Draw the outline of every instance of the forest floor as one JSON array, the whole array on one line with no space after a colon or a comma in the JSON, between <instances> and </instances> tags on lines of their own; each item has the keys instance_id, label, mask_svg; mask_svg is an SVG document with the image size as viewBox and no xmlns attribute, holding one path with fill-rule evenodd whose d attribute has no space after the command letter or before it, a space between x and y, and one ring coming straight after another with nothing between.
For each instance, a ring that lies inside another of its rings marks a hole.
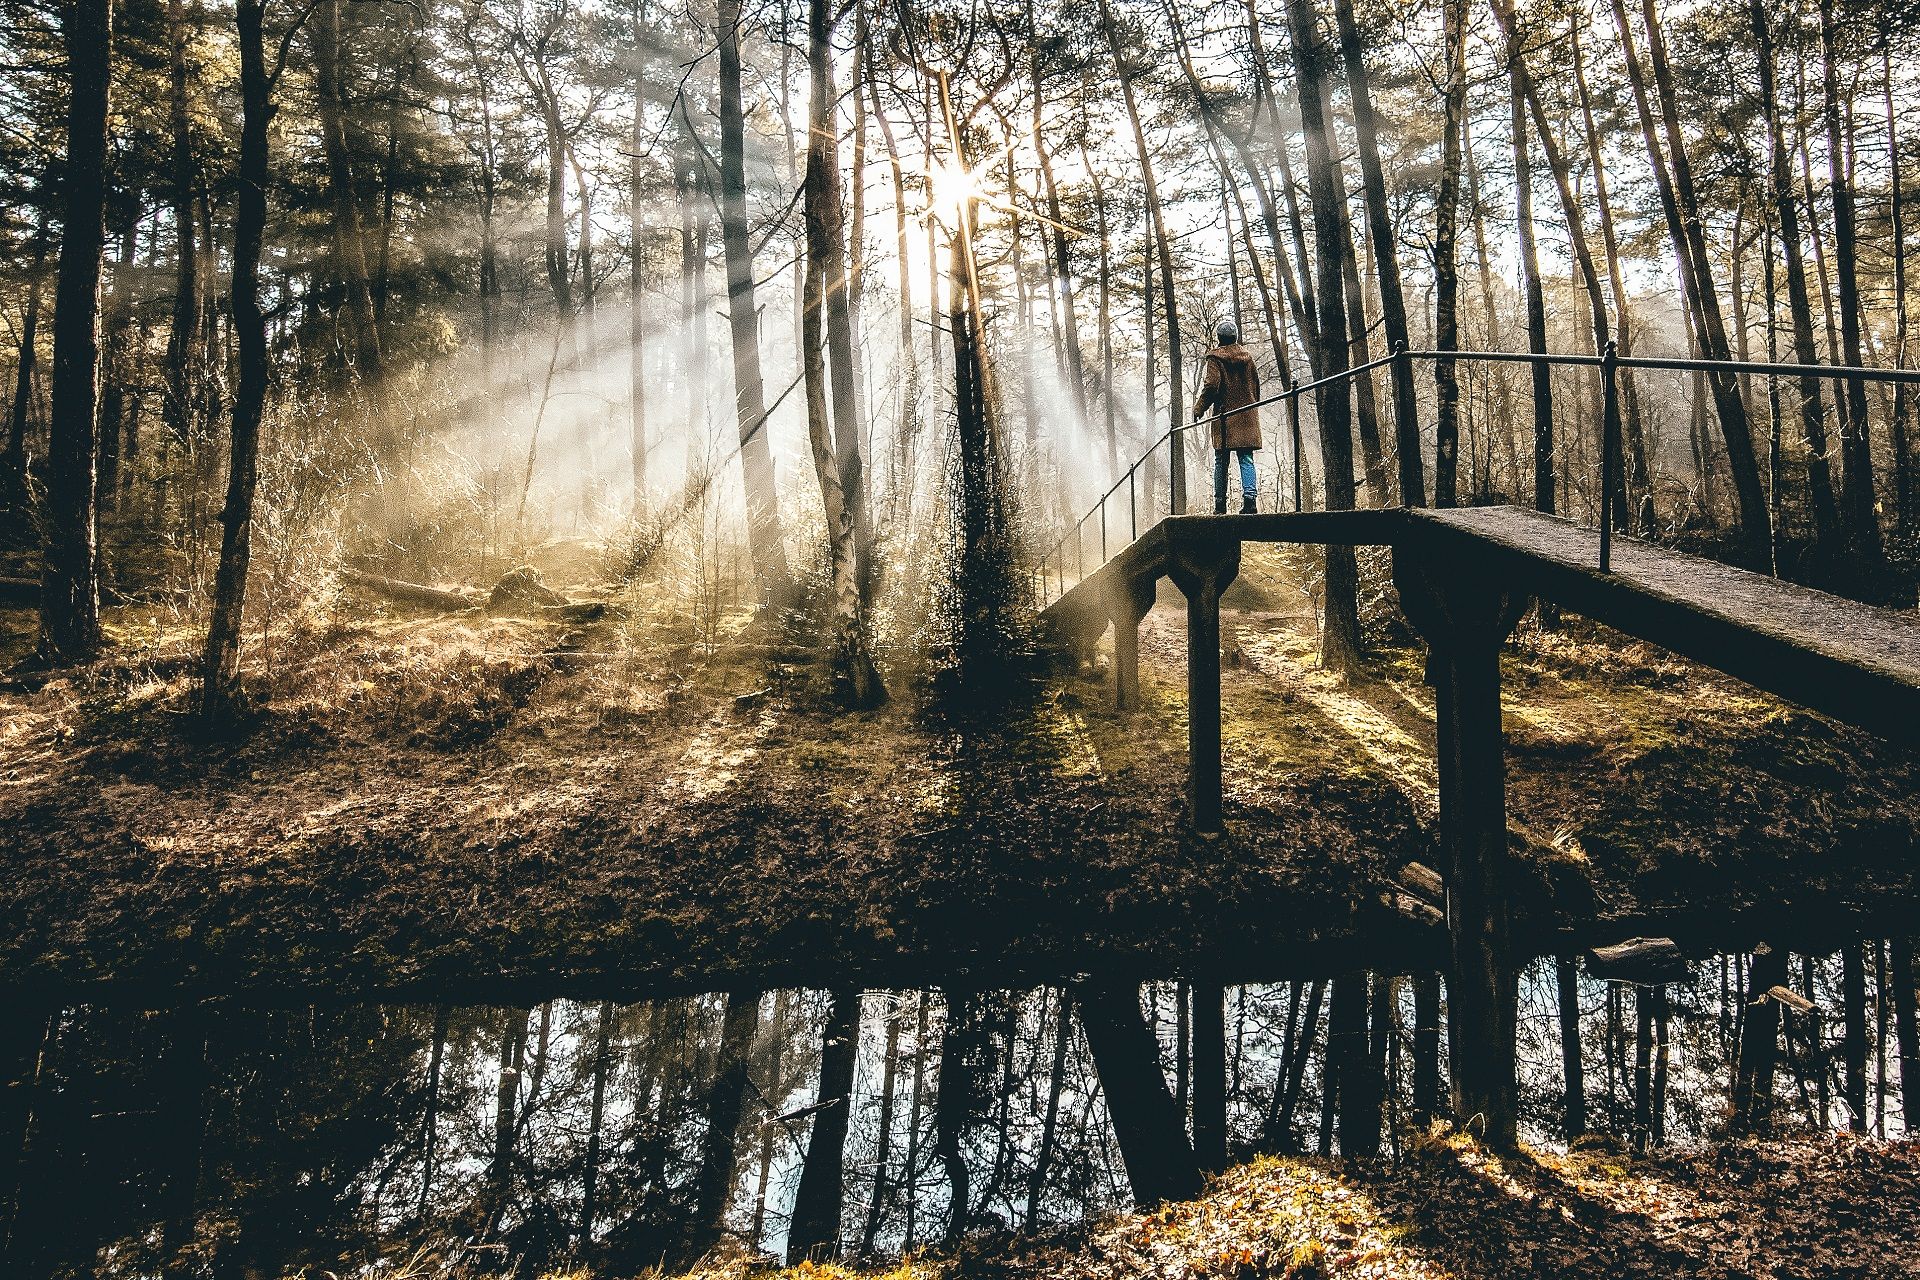
<instances>
[{"instance_id":1,"label":"forest floor","mask_svg":"<svg viewBox=\"0 0 1920 1280\"><path fill-rule=\"evenodd\" d=\"M1438 936L1380 903L1402 864L1433 859L1432 703L1417 643L1382 634L1368 679L1344 686L1318 668L1304 557L1252 547L1226 621L1225 727L1228 837L1208 842L1184 832L1184 622L1171 589L1143 632L1143 710L1118 714L1099 670L1056 674L990 733L931 714L902 667L894 701L875 714L835 714L811 647L739 613L711 610L699 624L649 585L599 591L590 555L548 561L551 585L613 606L598 620L420 611L351 589L271 630L245 733L208 740L187 712L197 636L157 608L110 610L111 656L53 679L0 685L0 982L45 995L64 990L424 994L436 999L645 994L759 984L1020 984L1084 972L1213 973L1230 982L1437 961ZM1700 952L1851 927L1910 910L1920 825L1920 761L1654 649L1571 621L1556 631L1525 625L1505 658L1510 787L1525 944L1537 949L1668 932ZM33 616L0 611L0 665L25 655Z\"/></svg>"},{"instance_id":2,"label":"forest floor","mask_svg":"<svg viewBox=\"0 0 1920 1280\"><path fill-rule=\"evenodd\" d=\"M1602 1150L1496 1156L1456 1137L1422 1138L1398 1160L1353 1161L1267 1157L1224 1173L1199 1199L1121 1215L1049 1237L973 1241L955 1256L914 1259L874 1270L810 1265L771 1271L743 1261L702 1271L687 1280L858 1280L956 1280L960 1277L1083 1280L1152 1276L1178 1280L1511 1280L1616 1280L1625 1276L1664 1280L1831 1280L1920 1276L1920 1146L1835 1135L1664 1150L1641 1158Z\"/></svg>"}]
</instances>

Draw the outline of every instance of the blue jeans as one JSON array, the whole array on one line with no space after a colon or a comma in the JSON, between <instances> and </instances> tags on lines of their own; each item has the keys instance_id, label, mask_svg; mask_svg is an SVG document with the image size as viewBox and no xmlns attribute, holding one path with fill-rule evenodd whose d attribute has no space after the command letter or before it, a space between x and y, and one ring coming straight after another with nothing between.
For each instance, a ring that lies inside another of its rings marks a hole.
<instances>
[{"instance_id":1,"label":"blue jeans","mask_svg":"<svg viewBox=\"0 0 1920 1280\"><path fill-rule=\"evenodd\" d=\"M1228 458L1230 454L1237 454L1238 458L1242 493L1244 497L1254 497L1257 493L1257 480L1252 449L1215 450L1214 493L1217 506L1225 503L1227 489Z\"/></svg>"}]
</instances>

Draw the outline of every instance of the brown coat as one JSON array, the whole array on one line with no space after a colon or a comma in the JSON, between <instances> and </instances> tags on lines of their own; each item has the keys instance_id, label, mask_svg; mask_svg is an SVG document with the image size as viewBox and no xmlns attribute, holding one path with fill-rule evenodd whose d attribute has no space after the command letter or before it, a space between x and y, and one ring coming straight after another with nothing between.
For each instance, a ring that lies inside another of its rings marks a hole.
<instances>
[{"instance_id":1,"label":"brown coat","mask_svg":"<svg viewBox=\"0 0 1920 1280\"><path fill-rule=\"evenodd\" d=\"M1259 449L1262 445L1258 409L1250 406L1260 398L1260 378L1252 355L1244 345L1234 343L1214 349L1205 355L1202 385L1193 409L1194 419L1200 419L1217 413L1226 415L1213 420L1209 426L1213 449Z\"/></svg>"}]
</instances>

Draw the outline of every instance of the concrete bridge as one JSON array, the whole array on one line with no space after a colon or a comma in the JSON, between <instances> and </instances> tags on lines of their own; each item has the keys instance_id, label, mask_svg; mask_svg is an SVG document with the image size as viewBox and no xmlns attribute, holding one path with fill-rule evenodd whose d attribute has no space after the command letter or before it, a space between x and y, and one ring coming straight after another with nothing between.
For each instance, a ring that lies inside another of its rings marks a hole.
<instances>
[{"instance_id":1,"label":"concrete bridge","mask_svg":"<svg viewBox=\"0 0 1920 1280\"><path fill-rule=\"evenodd\" d=\"M1192 823L1202 834L1221 831L1220 597L1237 575L1243 543L1252 542L1389 546L1402 610L1430 647L1436 698L1440 858L1446 889L1449 942L1448 1019L1455 1114L1483 1119L1490 1142L1512 1144L1516 1121L1516 970L1511 951L1504 743L1501 719L1500 648L1531 599L1542 600L1686 656L1809 709L1909 746L1920 745L1920 620L1721 564L1615 536L1603 571L1600 532L1530 510L1495 507L1165 517L1077 581L1049 578L1042 623L1073 649L1087 654L1113 628L1115 699L1122 708L1138 705L1138 625L1153 606L1160 577L1170 577L1187 601L1189 794Z\"/></svg>"}]
</instances>

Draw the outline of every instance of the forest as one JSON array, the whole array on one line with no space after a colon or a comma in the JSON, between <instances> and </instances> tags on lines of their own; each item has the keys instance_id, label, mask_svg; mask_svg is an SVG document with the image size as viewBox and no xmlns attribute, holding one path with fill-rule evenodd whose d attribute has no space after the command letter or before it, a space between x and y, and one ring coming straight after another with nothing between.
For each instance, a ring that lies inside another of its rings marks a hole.
<instances>
[{"instance_id":1,"label":"forest","mask_svg":"<svg viewBox=\"0 0 1920 1280\"><path fill-rule=\"evenodd\" d=\"M0 15L0 938L0 1271L25 1276L1119 1276L1920 1275L1920 1010L1910 920L1920 897L1920 377L1910 349L1911 203L1920 191L1920 5L1910 0L620 0L3 0ZM1238 413L1258 422L1245 480L1224 445Z\"/></svg>"}]
</instances>

